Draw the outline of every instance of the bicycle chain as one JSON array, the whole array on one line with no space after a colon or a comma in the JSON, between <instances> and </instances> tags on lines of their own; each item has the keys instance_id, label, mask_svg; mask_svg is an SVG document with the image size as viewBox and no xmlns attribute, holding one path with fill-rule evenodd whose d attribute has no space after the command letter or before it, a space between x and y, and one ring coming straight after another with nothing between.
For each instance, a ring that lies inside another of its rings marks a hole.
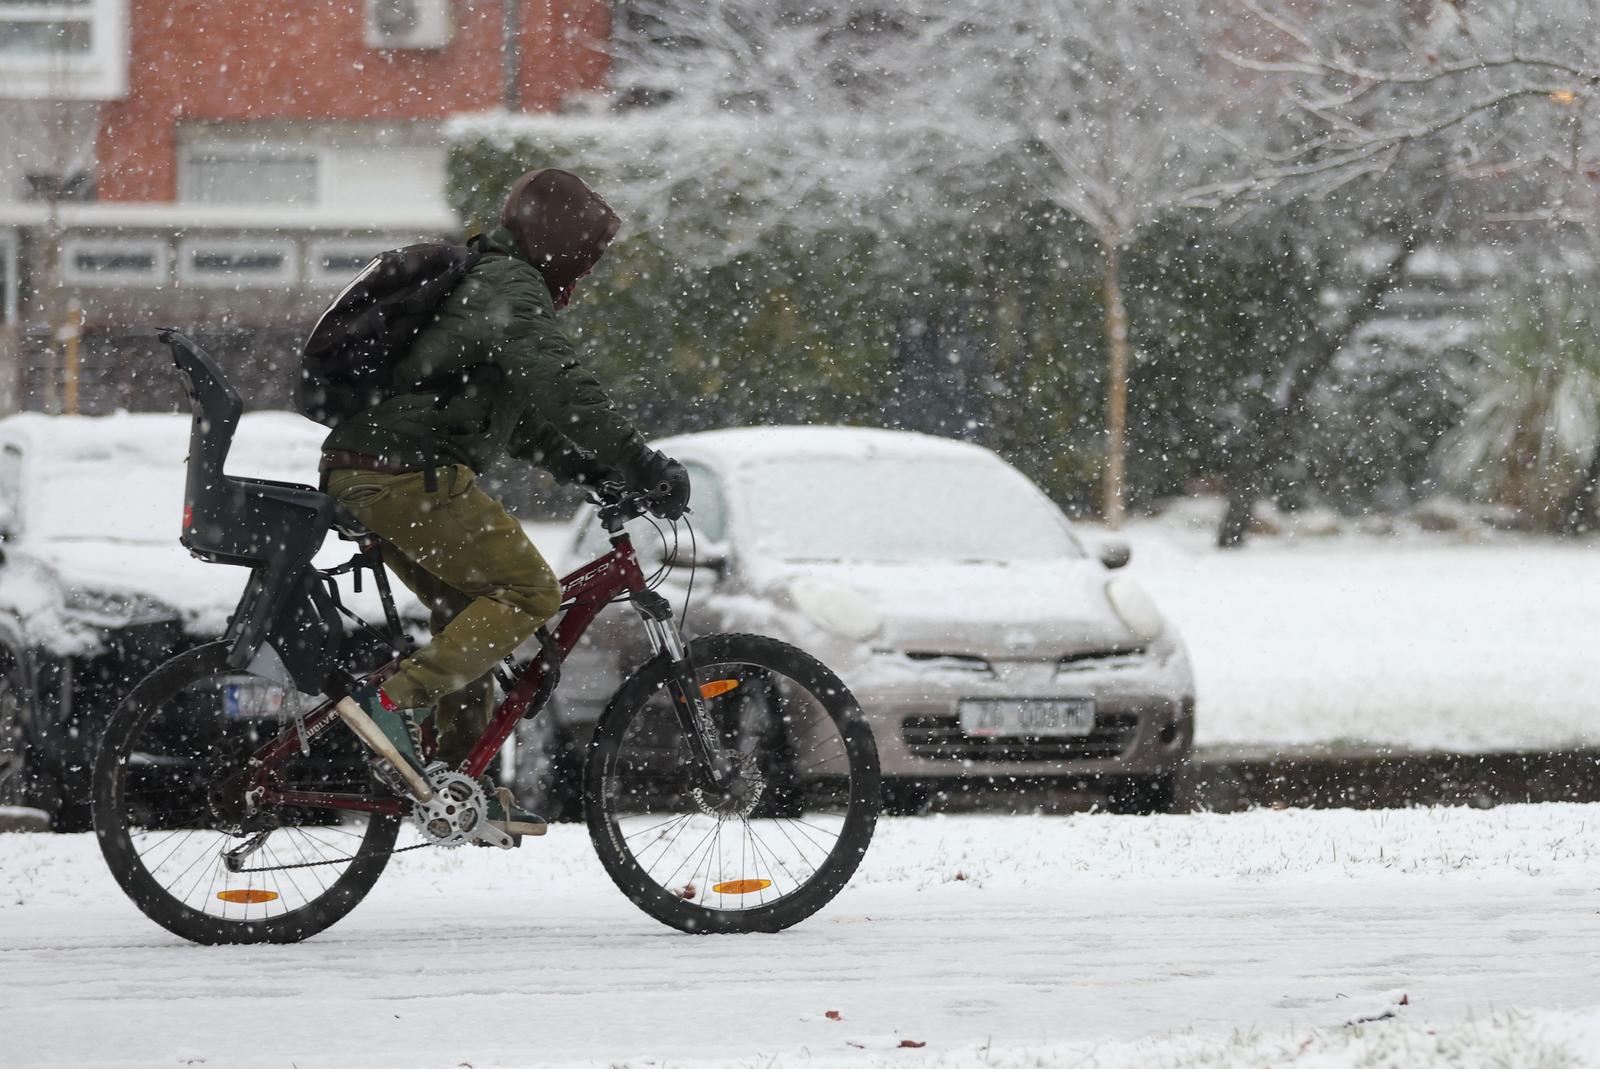
<instances>
[{"instance_id":1,"label":"bicycle chain","mask_svg":"<svg viewBox=\"0 0 1600 1069\"><path fill-rule=\"evenodd\" d=\"M357 860L355 856L342 858L282 865L238 869L238 873L250 873L271 872L302 869L327 865L340 864ZM391 848L382 856L392 856L396 854L434 846L434 843L421 843L401 848Z\"/></svg>"}]
</instances>

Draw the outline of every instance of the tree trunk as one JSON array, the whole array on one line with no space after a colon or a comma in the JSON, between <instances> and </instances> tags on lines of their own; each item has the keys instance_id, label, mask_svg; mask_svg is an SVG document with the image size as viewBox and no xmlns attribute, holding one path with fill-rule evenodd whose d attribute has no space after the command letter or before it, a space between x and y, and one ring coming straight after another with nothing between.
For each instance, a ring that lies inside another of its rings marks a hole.
<instances>
[{"instance_id":1,"label":"tree trunk","mask_svg":"<svg viewBox=\"0 0 1600 1069\"><path fill-rule=\"evenodd\" d=\"M1264 408L1256 417L1253 433L1256 443L1249 454L1235 458L1240 470L1227 474L1228 507L1218 529L1216 543L1220 549L1243 545L1249 534L1254 503L1267 491L1274 480L1273 467L1294 453L1299 435L1303 433L1311 391L1333 365L1339 353L1352 341L1356 334L1379 314L1387 297L1403 283L1406 268L1423 240L1422 232L1408 223L1396 227L1400 246L1380 270L1366 280L1350 311L1334 326L1315 330L1306 345L1306 351L1290 370L1282 404Z\"/></svg>"},{"instance_id":2,"label":"tree trunk","mask_svg":"<svg viewBox=\"0 0 1600 1069\"><path fill-rule=\"evenodd\" d=\"M1127 387L1129 360L1129 329L1120 280L1120 234L1113 228L1103 232L1105 330L1108 343L1107 410L1107 461L1105 477L1103 514L1106 525L1114 530L1121 526L1124 518Z\"/></svg>"},{"instance_id":3,"label":"tree trunk","mask_svg":"<svg viewBox=\"0 0 1600 1069\"><path fill-rule=\"evenodd\" d=\"M62 250L64 229L61 224L59 188L53 185L47 197L46 220L43 237L45 260L45 290L43 297L47 335L43 350L45 366L41 385L40 410L50 414L60 413L63 406L63 381L60 371L64 364L63 339L66 329L67 307ZM22 407L26 407L28 400L24 397L18 399ZM52 176L51 181L56 184L58 179Z\"/></svg>"},{"instance_id":4,"label":"tree trunk","mask_svg":"<svg viewBox=\"0 0 1600 1069\"><path fill-rule=\"evenodd\" d=\"M1227 494L1227 507L1217 533L1216 544L1219 549L1233 548L1243 545L1250 532L1253 515L1253 506L1257 494L1243 486L1237 486L1230 482Z\"/></svg>"}]
</instances>

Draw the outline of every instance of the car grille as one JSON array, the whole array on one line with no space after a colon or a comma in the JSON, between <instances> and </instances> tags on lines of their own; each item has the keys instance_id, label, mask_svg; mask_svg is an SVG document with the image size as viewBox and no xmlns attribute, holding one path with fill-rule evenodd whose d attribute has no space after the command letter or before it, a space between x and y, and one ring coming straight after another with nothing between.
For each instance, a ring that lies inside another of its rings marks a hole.
<instances>
[{"instance_id":1,"label":"car grille","mask_svg":"<svg viewBox=\"0 0 1600 1069\"><path fill-rule=\"evenodd\" d=\"M1093 729L1088 735L1063 737L993 736L976 737L965 734L956 715L909 716L902 722L902 737L911 755L928 759L1003 762L1113 759L1130 748L1137 730L1137 715L1130 713L1098 714Z\"/></svg>"}]
</instances>

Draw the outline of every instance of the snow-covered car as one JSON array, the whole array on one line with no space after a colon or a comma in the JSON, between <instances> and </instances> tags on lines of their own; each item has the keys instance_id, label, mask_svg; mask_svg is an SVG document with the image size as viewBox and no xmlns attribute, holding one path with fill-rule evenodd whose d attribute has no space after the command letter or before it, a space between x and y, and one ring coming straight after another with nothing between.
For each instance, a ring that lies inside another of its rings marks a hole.
<instances>
[{"instance_id":1,"label":"snow-covered car","mask_svg":"<svg viewBox=\"0 0 1600 1069\"><path fill-rule=\"evenodd\" d=\"M1119 568L1129 560L1126 545L1108 541L1091 554L1057 507L1023 475L986 448L914 433L846 428L779 427L705 432L656 443L691 471L699 566L685 627L691 633L754 631L784 638L832 666L858 697L875 732L891 800L915 804L930 788L957 780L982 783L1097 781L1116 808L1145 811L1171 806L1175 774L1193 747L1194 683L1184 643L1147 595ZM553 715L527 728L518 783L535 801L561 813L572 797L556 789L571 778L559 755L578 753L621 675L649 656L626 610L604 615L567 662ZM671 546L645 521L629 526L641 557L680 563L663 589L680 606L687 593L689 539ZM565 565L576 567L606 551L606 535L591 515L577 526Z\"/></svg>"},{"instance_id":2,"label":"snow-covered car","mask_svg":"<svg viewBox=\"0 0 1600 1069\"><path fill-rule=\"evenodd\" d=\"M182 649L223 633L247 575L243 569L214 567L191 558L178 542L190 421L189 414L120 414L108 417L17 415L0 420L0 741L0 806L26 804L45 809L59 829L87 827L88 772L99 726L130 687L156 664ZM243 416L229 464L232 471L288 481L314 482L324 429L292 413L266 412Z\"/></svg>"}]
</instances>

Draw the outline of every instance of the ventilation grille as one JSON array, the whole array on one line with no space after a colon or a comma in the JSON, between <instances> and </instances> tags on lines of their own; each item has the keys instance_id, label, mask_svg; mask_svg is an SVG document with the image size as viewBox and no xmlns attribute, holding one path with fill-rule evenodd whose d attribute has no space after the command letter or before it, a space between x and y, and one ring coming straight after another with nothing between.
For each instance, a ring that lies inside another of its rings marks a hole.
<instances>
[{"instance_id":1,"label":"ventilation grille","mask_svg":"<svg viewBox=\"0 0 1600 1069\"><path fill-rule=\"evenodd\" d=\"M937 760L988 762L1034 762L1080 760L1111 760L1126 753L1134 741L1138 722L1135 713L1098 714L1092 732L1083 736L1035 737L1019 736L968 736L961 728L959 718L954 715L919 716L907 718L902 725L902 737L909 751L916 757Z\"/></svg>"}]
</instances>

